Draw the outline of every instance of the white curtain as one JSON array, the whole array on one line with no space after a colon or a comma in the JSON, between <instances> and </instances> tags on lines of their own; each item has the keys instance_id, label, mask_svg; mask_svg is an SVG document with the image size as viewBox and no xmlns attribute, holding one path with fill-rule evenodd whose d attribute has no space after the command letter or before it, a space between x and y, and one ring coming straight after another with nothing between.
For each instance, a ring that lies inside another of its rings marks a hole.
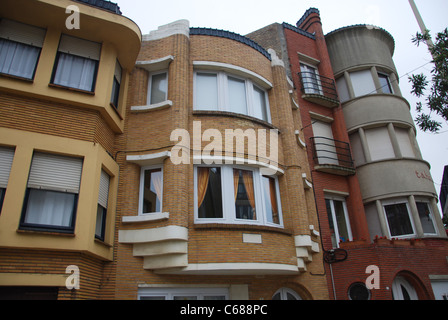
<instances>
[{"instance_id":1,"label":"white curtain","mask_svg":"<svg viewBox=\"0 0 448 320\"><path fill-rule=\"evenodd\" d=\"M30 189L30 192L27 206L27 210L25 219L25 223L63 227L70 227L72 218L75 198L74 194L49 191L45 190Z\"/></svg>"},{"instance_id":2,"label":"white curtain","mask_svg":"<svg viewBox=\"0 0 448 320\"><path fill-rule=\"evenodd\" d=\"M92 91L92 87L95 73L96 61L84 58L67 54L60 52L59 57L58 64L54 79L54 84L75 88L88 91Z\"/></svg>"},{"instance_id":3,"label":"white curtain","mask_svg":"<svg viewBox=\"0 0 448 320\"><path fill-rule=\"evenodd\" d=\"M0 72L3 73L25 78L29 79L33 79L33 74L35 69L40 50L39 48L20 43L2 39L0 39Z\"/></svg>"}]
</instances>

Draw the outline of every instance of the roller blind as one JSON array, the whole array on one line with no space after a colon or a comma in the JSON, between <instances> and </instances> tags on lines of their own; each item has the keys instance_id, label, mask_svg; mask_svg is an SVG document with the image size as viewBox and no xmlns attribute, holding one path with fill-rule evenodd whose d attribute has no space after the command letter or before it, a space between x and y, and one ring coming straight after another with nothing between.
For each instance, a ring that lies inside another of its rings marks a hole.
<instances>
[{"instance_id":1,"label":"roller blind","mask_svg":"<svg viewBox=\"0 0 448 320\"><path fill-rule=\"evenodd\" d=\"M107 173L102 170L101 173L100 179L99 196L98 202L103 208L107 209L108 199L109 188L110 182L110 177Z\"/></svg>"},{"instance_id":2,"label":"roller blind","mask_svg":"<svg viewBox=\"0 0 448 320\"><path fill-rule=\"evenodd\" d=\"M40 153L35 153L33 157L29 178L28 185L29 188L41 189L73 193L79 193L83 159L78 158L68 157L50 154Z\"/></svg>"},{"instance_id":3,"label":"roller blind","mask_svg":"<svg viewBox=\"0 0 448 320\"><path fill-rule=\"evenodd\" d=\"M6 188L8 183L10 171L11 170L14 154L14 149L8 148L0 147L0 188Z\"/></svg>"},{"instance_id":4,"label":"roller blind","mask_svg":"<svg viewBox=\"0 0 448 320\"><path fill-rule=\"evenodd\" d=\"M0 38L8 39L14 41L38 47L42 47L44 41L46 30L41 28L29 25L6 19L2 19L0 22Z\"/></svg>"},{"instance_id":5,"label":"roller blind","mask_svg":"<svg viewBox=\"0 0 448 320\"><path fill-rule=\"evenodd\" d=\"M61 52L95 60L99 60L100 58L101 44L96 42L91 41L70 36L63 34L61 38L58 50Z\"/></svg>"}]
</instances>

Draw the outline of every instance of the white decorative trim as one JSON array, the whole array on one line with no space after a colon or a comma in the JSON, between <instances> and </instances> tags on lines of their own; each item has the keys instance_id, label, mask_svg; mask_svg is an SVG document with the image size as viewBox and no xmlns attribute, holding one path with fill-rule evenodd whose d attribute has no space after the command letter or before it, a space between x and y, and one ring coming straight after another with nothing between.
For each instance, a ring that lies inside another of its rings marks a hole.
<instances>
[{"instance_id":1,"label":"white decorative trim","mask_svg":"<svg viewBox=\"0 0 448 320\"><path fill-rule=\"evenodd\" d=\"M260 170L266 169L266 174L271 175L275 172L276 175L283 175L285 171L271 164L258 161L252 159L248 159L236 157L220 156L213 156L193 155L193 162L197 164L197 161L203 161L207 163L224 164L240 164L257 167L261 168Z\"/></svg>"},{"instance_id":2,"label":"white decorative trim","mask_svg":"<svg viewBox=\"0 0 448 320\"><path fill-rule=\"evenodd\" d=\"M300 109L299 108L299 106L296 102L292 96L291 95L291 100L293 105L293 109L296 110Z\"/></svg>"},{"instance_id":3,"label":"white decorative trim","mask_svg":"<svg viewBox=\"0 0 448 320\"><path fill-rule=\"evenodd\" d=\"M301 147L305 149L306 147L306 143L301 139L300 135L300 131L298 130L296 130L295 133L297 137L298 143Z\"/></svg>"},{"instance_id":4,"label":"white decorative trim","mask_svg":"<svg viewBox=\"0 0 448 320\"><path fill-rule=\"evenodd\" d=\"M295 275L299 274L299 269L297 265L262 263L206 263L202 264L188 264L187 268L177 269L168 269L155 271L159 274L181 274L204 275Z\"/></svg>"},{"instance_id":5,"label":"white decorative trim","mask_svg":"<svg viewBox=\"0 0 448 320\"><path fill-rule=\"evenodd\" d=\"M188 241L188 229L183 227L177 226L166 226L168 227L153 228L149 229L127 230L119 230L119 243L146 243L162 241L173 240Z\"/></svg>"},{"instance_id":6,"label":"white decorative trim","mask_svg":"<svg viewBox=\"0 0 448 320\"><path fill-rule=\"evenodd\" d=\"M167 100L156 104L141 106L131 106L131 111L134 112L141 112L148 111L161 110L172 106L173 104L174 103L170 100Z\"/></svg>"},{"instance_id":7,"label":"white decorative trim","mask_svg":"<svg viewBox=\"0 0 448 320\"><path fill-rule=\"evenodd\" d=\"M189 20L179 20L162 26L159 26L157 30L153 30L148 34L143 36L143 41L151 41L161 39L177 34L181 34L186 36L189 38L190 31Z\"/></svg>"},{"instance_id":8,"label":"white decorative trim","mask_svg":"<svg viewBox=\"0 0 448 320\"><path fill-rule=\"evenodd\" d=\"M135 65L137 67L143 68L149 72L151 72L159 70L168 69L170 63L174 60L174 56L170 55L158 59L146 61L137 61Z\"/></svg>"},{"instance_id":9,"label":"white decorative trim","mask_svg":"<svg viewBox=\"0 0 448 320\"><path fill-rule=\"evenodd\" d=\"M312 189L313 185L312 184L307 178L307 177L306 173L302 173L302 178L305 190L306 189Z\"/></svg>"},{"instance_id":10,"label":"white decorative trim","mask_svg":"<svg viewBox=\"0 0 448 320\"><path fill-rule=\"evenodd\" d=\"M312 57L299 52L297 52L300 61L311 65L316 66L320 64L320 60L316 59Z\"/></svg>"},{"instance_id":11,"label":"white decorative trim","mask_svg":"<svg viewBox=\"0 0 448 320\"><path fill-rule=\"evenodd\" d=\"M125 223L133 223L144 222L157 221L162 220L169 219L169 213L165 212L161 213L156 213L148 214L137 216L123 216L122 218L122 222Z\"/></svg>"},{"instance_id":12,"label":"white decorative trim","mask_svg":"<svg viewBox=\"0 0 448 320\"><path fill-rule=\"evenodd\" d=\"M310 225L309 228L310 226L310 231L313 233L311 234L318 237L319 235L320 237L320 232L316 230L314 225Z\"/></svg>"},{"instance_id":13,"label":"white decorative trim","mask_svg":"<svg viewBox=\"0 0 448 320\"><path fill-rule=\"evenodd\" d=\"M168 151L164 151L164 152L148 154L144 155L128 155L126 158L127 161L133 163L137 164L141 166L148 166L156 164L162 164L165 159L170 157L171 153Z\"/></svg>"},{"instance_id":14,"label":"white decorative trim","mask_svg":"<svg viewBox=\"0 0 448 320\"><path fill-rule=\"evenodd\" d=\"M270 89L273 87L272 83L263 77L254 72L244 68L230 64L218 62L208 61L193 61L193 67L199 69L225 71L237 75L244 77L249 78L259 85L266 89Z\"/></svg>"},{"instance_id":15,"label":"white decorative trim","mask_svg":"<svg viewBox=\"0 0 448 320\"><path fill-rule=\"evenodd\" d=\"M271 55L271 65L272 67L276 66L280 66L284 68L285 67L284 63L277 55L276 51L274 49L270 48L267 50L270 55Z\"/></svg>"}]
</instances>

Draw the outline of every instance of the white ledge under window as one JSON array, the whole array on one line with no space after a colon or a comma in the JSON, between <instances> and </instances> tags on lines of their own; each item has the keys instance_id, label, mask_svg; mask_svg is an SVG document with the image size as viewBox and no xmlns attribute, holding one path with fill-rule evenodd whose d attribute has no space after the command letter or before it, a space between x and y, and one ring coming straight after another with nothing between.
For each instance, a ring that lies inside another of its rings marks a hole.
<instances>
[{"instance_id":1,"label":"white ledge under window","mask_svg":"<svg viewBox=\"0 0 448 320\"><path fill-rule=\"evenodd\" d=\"M156 104L140 106L131 106L131 111L134 112L141 112L148 111L159 110L171 107L173 104L171 100L167 100Z\"/></svg>"},{"instance_id":2,"label":"white ledge under window","mask_svg":"<svg viewBox=\"0 0 448 320\"><path fill-rule=\"evenodd\" d=\"M163 151L163 152L148 154L140 155L128 155L126 158L127 161L142 166L147 166L164 163L163 162L163 161L171 156L171 152L167 151Z\"/></svg>"},{"instance_id":3,"label":"white ledge under window","mask_svg":"<svg viewBox=\"0 0 448 320\"><path fill-rule=\"evenodd\" d=\"M148 71L148 72L152 72L165 69L168 69L170 63L174 60L174 56L170 55L169 56L163 57L158 59L145 61L137 61L136 63L136 67L139 67L144 69Z\"/></svg>"},{"instance_id":4,"label":"white ledge under window","mask_svg":"<svg viewBox=\"0 0 448 320\"><path fill-rule=\"evenodd\" d=\"M169 213L165 212L161 212L163 213L154 213L136 216L123 216L122 218L122 222L125 223L131 223L148 222L152 222L169 219Z\"/></svg>"},{"instance_id":5,"label":"white ledge under window","mask_svg":"<svg viewBox=\"0 0 448 320\"><path fill-rule=\"evenodd\" d=\"M267 90L273 87L272 83L263 77L254 72L244 68L230 64L208 61L194 61L193 64L194 68L197 69L224 71L235 75L240 76L251 79L254 82L263 88Z\"/></svg>"}]
</instances>

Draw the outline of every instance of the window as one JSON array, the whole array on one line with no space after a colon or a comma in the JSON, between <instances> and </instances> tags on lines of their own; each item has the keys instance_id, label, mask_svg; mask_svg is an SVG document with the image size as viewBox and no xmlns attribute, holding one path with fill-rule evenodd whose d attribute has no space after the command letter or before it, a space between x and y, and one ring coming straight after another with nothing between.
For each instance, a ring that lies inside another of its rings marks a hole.
<instances>
[{"instance_id":1,"label":"window","mask_svg":"<svg viewBox=\"0 0 448 320\"><path fill-rule=\"evenodd\" d=\"M0 147L0 214L2 208L4 197L5 195L11 169L14 156L14 149L10 148L8 148Z\"/></svg>"},{"instance_id":2,"label":"window","mask_svg":"<svg viewBox=\"0 0 448 320\"><path fill-rule=\"evenodd\" d=\"M140 288L138 294L138 299L141 300L229 300L229 293L227 288Z\"/></svg>"},{"instance_id":3,"label":"window","mask_svg":"<svg viewBox=\"0 0 448 320\"><path fill-rule=\"evenodd\" d=\"M378 73L378 76L381 87L383 93L388 94L393 94L393 90L391 85L390 80L388 75L382 73Z\"/></svg>"},{"instance_id":4,"label":"window","mask_svg":"<svg viewBox=\"0 0 448 320\"><path fill-rule=\"evenodd\" d=\"M111 96L111 102L113 106L117 109L118 109L119 99L120 89L122 77L122 69L120 64L117 59L114 74L112 91Z\"/></svg>"},{"instance_id":5,"label":"window","mask_svg":"<svg viewBox=\"0 0 448 320\"><path fill-rule=\"evenodd\" d=\"M0 22L0 73L14 76L26 79L33 79L44 40L45 34L45 30L40 28L5 19L1 19Z\"/></svg>"},{"instance_id":6,"label":"window","mask_svg":"<svg viewBox=\"0 0 448 320\"><path fill-rule=\"evenodd\" d=\"M372 76L370 69L368 70L364 70L353 72L350 73L350 76L355 97L357 97L365 95L373 94L377 92L376 89Z\"/></svg>"},{"instance_id":7,"label":"window","mask_svg":"<svg viewBox=\"0 0 448 320\"><path fill-rule=\"evenodd\" d=\"M97 71L100 57L101 45L102 44L66 35L62 35L59 45L52 82L53 84L77 89L87 91L93 92L95 86Z\"/></svg>"},{"instance_id":8,"label":"window","mask_svg":"<svg viewBox=\"0 0 448 320\"><path fill-rule=\"evenodd\" d=\"M350 96L348 88L347 83L344 76L341 77L340 77L336 80L336 84L340 100L342 103L348 100L350 100Z\"/></svg>"},{"instance_id":9,"label":"window","mask_svg":"<svg viewBox=\"0 0 448 320\"><path fill-rule=\"evenodd\" d=\"M360 136L358 132L355 132L349 136L350 142L352 149L354 160L356 166L359 166L365 163L366 161L364 153Z\"/></svg>"},{"instance_id":10,"label":"window","mask_svg":"<svg viewBox=\"0 0 448 320\"><path fill-rule=\"evenodd\" d=\"M278 187L276 178L261 175L260 170L227 166L218 166L214 167L202 166L198 166L195 170L195 207L196 217L195 221L198 223L228 223L257 224L277 226L281 225L282 221Z\"/></svg>"},{"instance_id":11,"label":"window","mask_svg":"<svg viewBox=\"0 0 448 320\"><path fill-rule=\"evenodd\" d=\"M36 230L67 232L72 233L74 229L75 216L79 191L82 167L82 159L35 152L33 158L28 180L27 190L21 220L21 229L38 229Z\"/></svg>"},{"instance_id":12,"label":"window","mask_svg":"<svg viewBox=\"0 0 448 320\"><path fill-rule=\"evenodd\" d=\"M372 161L393 158L395 158L395 153L393 147L387 127L381 127L375 128L365 130L365 134L367 142L369 148Z\"/></svg>"},{"instance_id":13,"label":"window","mask_svg":"<svg viewBox=\"0 0 448 320\"><path fill-rule=\"evenodd\" d=\"M155 73L150 75L148 85L148 95L147 99L151 105L156 104L163 102L167 100L168 84L168 72L162 72L160 73Z\"/></svg>"},{"instance_id":14,"label":"window","mask_svg":"<svg viewBox=\"0 0 448 320\"><path fill-rule=\"evenodd\" d=\"M401 276L397 276L393 282L392 285L392 291L394 300L418 300L418 296L416 291L414 287L403 277Z\"/></svg>"},{"instance_id":15,"label":"window","mask_svg":"<svg viewBox=\"0 0 448 320\"><path fill-rule=\"evenodd\" d=\"M268 101L266 91L254 84L251 80L237 77L223 72L216 72L196 71L195 76L194 105L194 110L205 110L226 111L241 114L248 115L265 121L270 122L270 118Z\"/></svg>"},{"instance_id":16,"label":"window","mask_svg":"<svg viewBox=\"0 0 448 320\"><path fill-rule=\"evenodd\" d=\"M95 233L95 237L100 240L104 241L105 237L106 221L107 210L108 204L109 189L110 181L110 177L103 169L101 172L100 181L99 194L97 210L96 226Z\"/></svg>"},{"instance_id":17,"label":"window","mask_svg":"<svg viewBox=\"0 0 448 320\"><path fill-rule=\"evenodd\" d=\"M302 299L296 292L291 289L287 288L281 288L273 295L272 300L302 300Z\"/></svg>"},{"instance_id":18,"label":"window","mask_svg":"<svg viewBox=\"0 0 448 320\"><path fill-rule=\"evenodd\" d=\"M331 123L322 122L322 121L313 120L312 126L313 130L314 138L315 156L317 157L319 164L330 164L339 165L338 154L336 150L335 142L333 136L332 128Z\"/></svg>"},{"instance_id":19,"label":"window","mask_svg":"<svg viewBox=\"0 0 448 320\"><path fill-rule=\"evenodd\" d=\"M342 242L351 241L352 237L350 225L346 205L345 200L341 199L331 198L326 198L326 203L327 213L330 227L332 244L334 248L339 247L339 243Z\"/></svg>"},{"instance_id":20,"label":"window","mask_svg":"<svg viewBox=\"0 0 448 320\"><path fill-rule=\"evenodd\" d=\"M371 294L369 290L364 283L359 282L355 283L354 283L349 287L348 294L350 300L370 300Z\"/></svg>"},{"instance_id":21,"label":"window","mask_svg":"<svg viewBox=\"0 0 448 320\"><path fill-rule=\"evenodd\" d=\"M306 94L322 94L322 89L321 85L317 68L304 64L300 64L303 86L304 89Z\"/></svg>"},{"instance_id":22,"label":"window","mask_svg":"<svg viewBox=\"0 0 448 320\"><path fill-rule=\"evenodd\" d=\"M414 231L410 215L409 207L407 202L403 200L404 201L398 201L391 203L383 203L384 212L386 216L386 220L388 225L389 231L391 237L399 237L413 235Z\"/></svg>"},{"instance_id":23,"label":"window","mask_svg":"<svg viewBox=\"0 0 448 320\"><path fill-rule=\"evenodd\" d=\"M433 235L437 233L435 227L433 215L428 202L416 200L417 212L418 210L419 217L423 230L424 234L429 234Z\"/></svg>"},{"instance_id":24,"label":"window","mask_svg":"<svg viewBox=\"0 0 448 320\"><path fill-rule=\"evenodd\" d=\"M140 196L139 213L144 214L162 212L162 204L163 182L163 172L161 167L146 167L141 169L140 190Z\"/></svg>"},{"instance_id":25,"label":"window","mask_svg":"<svg viewBox=\"0 0 448 320\"><path fill-rule=\"evenodd\" d=\"M403 157L409 157L414 158L415 156L414 150L410 139L409 129L399 128L400 127L395 127L395 132L400 149L401 153Z\"/></svg>"}]
</instances>

